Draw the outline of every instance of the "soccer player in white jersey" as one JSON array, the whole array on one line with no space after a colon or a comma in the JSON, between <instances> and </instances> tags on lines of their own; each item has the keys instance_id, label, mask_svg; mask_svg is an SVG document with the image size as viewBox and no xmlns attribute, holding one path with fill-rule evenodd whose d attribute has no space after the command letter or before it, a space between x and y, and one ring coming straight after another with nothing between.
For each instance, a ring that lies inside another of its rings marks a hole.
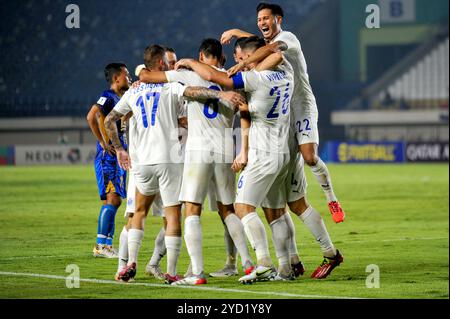
<instances>
[{"instance_id":1,"label":"soccer player in white jersey","mask_svg":"<svg viewBox=\"0 0 450 319\"><path fill-rule=\"evenodd\" d=\"M207 193L208 187L212 187L216 196L219 213L224 224L227 237L227 232L232 239L241 257L242 265L247 274L254 270L245 238L244 228L241 222L234 212L233 204L235 199L235 175L230 166L234 155L232 129L234 111L227 106L215 100L206 100L201 102L189 101L187 108L189 125L183 180L180 197L181 201L186 203L185 235L185 241L191 260L192 274L176 284L198 285L207 283L204 272L202 249L202 233L200 221L202 206ZM156 72L148 72L139 78L144 82L179 82L193 86L201 86L221 91L220 86L213 82L204 80L194 72L187 70L182 71ZM222 46L217 39L205 39L202 43L199 50L199 59L203 62L216 68L221 67L222 55ZM227 245L227 265L220 271L212 274L220 276L226 276L238 274L235 264L236 257L231 245Z\"/></svg>"},{"instance_id":2,"label":"soccer player in white jersey","mask_svg":"<svg viewBox=\"0 0 450 319\"><path fill-rule=\"evenodd\" d=\"M178 83L164 84L143 84L126 92L113 110L105 120L105 126L112 142L116 148L119 165L129 171L131 164L128 153L121 147L117 129L113 123L124 114L133 113L137 123L136 145L139 145L136 152L137 164L133 162L136 186L136 207L128 234L128 252L129 258L127 266L118 276L118 280L127 281L134 278L136 274L138 252L141 245L144 233L144 222L149 209L157 193L161 193L167 224L165 242L167 250L167 267L166 282L170 283L179 279L176 268L181 247L181 204L178 199L181 183L182 173L181 146L178 140L178 109L183 102L183 98L204 99L214 98L224 100L234 105L243 101L241 96L233 92L219 92L199 87L191 87L187 88ZM146 47L144 55L146 68L151 71L166 71L168 67L163 48L157 45Z\"/></svg>"},{"instance_id":3,"label":"soccer player in white jersey","mask_svg":"<svg viewBox=\"0 0 450 319\"><path fill-rule=\"evenodd\" d=\"M275 4L261 3L257 6L258 26L262 34L268 45L257 52L250 58L238 64L229 70L229 75L233 74L245 67L246 64L260 61L273 52L283 51L287 60L290 62L294 69L296 84L292 100L293 106L297 111L297 118L295 119L296 129L296 133L299 145L299 151L317 179L327 197L329 209L335 222L339 223L344 221L345 215L336 197L332 186L330 174L324 162L317 156L317 149L319 142L318 125L317 127L318 115L318 111L316 101L309 80L305 58L299 41L293 33L282 30L281 26L283 19L284 13L281 7ZM228 43L234 37L250 36L251 34L238 29L232 29L223 33L221 40L224 43Z\"/></svg>"},{"instance_id":4,"label":"soccer player in white jersey","mask_svg":"<svg viewBox=\"0 0 450 319\"><path fill-rule=\"evenodd\" d=\"M166 255L165 236L165 230L167 226L167 222L164 216L161 196L157 194L151 208L153 216L163 217L163 225L155 240L155 247L151 258L145 269L146 273L153 276L157 279L162 280L166 278L159 265L161 260ZM123 228L119 238L119 257L118 268L115 279L118 280L120 272L125 269L128 261L128 232L135 209L135 188L134 175L131 168L128 180L127 191L127 202L124 217L127 218L127 223ZM128 121L128 129L127 140L128 150L131 162L137 162L136 153L135 137L137 124L135 118L131 116ZM169 68L175 65L176 61L176 56L173 49L165 48L165 53ZM135 74L139 78L139 74L145 67L144 63L136 67Z\"/></svg>"},{"instance_id":5,"label":"soccer player in white jersey","mask_svg":"<svg viewBox=\"0 0 450 319\"><path fill-rule=\"evenodd\" d=\"M248 107L251 117L251 124L249 134L249 148L248 163L238 180L236 205L236 211L250 234L249 238L256 251L258 266L249 274L242 277L240 281L244 283L252 282L256 280L268 280L274 273L264 226L255 211L258 206L276 209L284 208L286 204L286 194L284 187L287 174L289 159L288 137L290 113L290 98L294 86L293 73L289 63L280 64L275 70L258 71L258 68L247 72L240 73L231 79L225 75L205 65L193 60L180 60L176 66L182 65L192 68L203 77L229 88L242 89L246 92L249 103ZM273 230L273 237L279 263L279 269L290 273L288 243L288 232L282 231L276 226ZM265 44L263 40L257 37L249 37L240 45L243 51L250 55L257 49ZM286 224L285 219L280 219L278 224ZM282 55L278 53L279 62L282 62Z\"/></svg>"},{"instance_id":6,"label":"soccer player in white jersey","mask_svg":"<svg viewBox=\"0 0 450 319\"><path fill-rule=\"evenodd\" d=\"M311 168L327 198L329 207L333 220L337 223L344 222L345 215L334 193L329 172L325 164L317 155L317 150L319 139L317 126L318 114L316 102L309 81L305 59L299 41L295 35L281 29L284 14L282 8L278 5L274 4L260 3L257 8L258 26L268 44L253 55L235 66L228 71L229 76L243 68L249 63L257 62L273 52L283 51L287 60L292 64L294 71L296 85L291 103L295 116L294 124L299 150L304 160ZM319 279L324 278L330 274L333 269L343 261L343 256L335 249L330 240L322 240L329 236L320 214L302 198L296 192L297 196L291 197L289 205L291 211L301 218L320 244L324 257L322 264L313 272L312 276ZM233 29L223 33L221 40L225 44L235 37L250 36L250 34L241 30ZM300 187L303 173L297 167L291 176L292 188Z\"/></svg>"}]
</instances>

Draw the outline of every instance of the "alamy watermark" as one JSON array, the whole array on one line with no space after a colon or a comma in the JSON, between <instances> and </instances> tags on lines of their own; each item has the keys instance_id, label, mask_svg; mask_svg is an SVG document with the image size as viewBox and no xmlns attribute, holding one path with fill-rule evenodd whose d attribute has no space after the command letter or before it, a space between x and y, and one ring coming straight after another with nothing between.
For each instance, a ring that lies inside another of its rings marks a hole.
<instances>
[{"instance_id":1,"label":"alamy watermark","mask_svg":"<svg viewBox=\"0 0 450 319\"><path fill-rule=\"evenodd\" d=\"M366 278L366 282L365 283L367 288L371 289L372 288L380 288L380 271L378 265L374 264L371 264L366 267L366 273L370 273L369 274Z\"/></svg>"},{"instance_id":2,"label":"alamy watermark","mask_svg":"<svg viewBox=\"0 0 450 319\"><path fill-rule=\"evenodd\" d=\"M370 13L369 14L366 18L365 23L366 27L370 29L377 28L377 29L381 27L380 20L381 22L380 12L380 8L378 5L374 4L369 4L366 8L366 13Z\"/></svg>"},{"instance_id":3,"label":"alamy watermark","mask_svg":"<svg viewBox=\"0 0 450 319\"><path fill-rule=\"evenodd\" d=\"M74 4L70 4L66 6L65 12L70 14L66 17L65 24L68 29L79 29L80 27L80 9L78 5Z\"/></svg>"},{"instance_id":4,"label":"alamy watermark","mask_svg":"<svg viewBox=\"0 0 450 319\"><path fill-rule=\"evenodd\" d=\"M65 270L67 274L68 272L69 274L66 278L66 287L70 289L76 288L80 288L80 270L78 265L74 264L68 264Z\"/></svg>"}]
</instances>

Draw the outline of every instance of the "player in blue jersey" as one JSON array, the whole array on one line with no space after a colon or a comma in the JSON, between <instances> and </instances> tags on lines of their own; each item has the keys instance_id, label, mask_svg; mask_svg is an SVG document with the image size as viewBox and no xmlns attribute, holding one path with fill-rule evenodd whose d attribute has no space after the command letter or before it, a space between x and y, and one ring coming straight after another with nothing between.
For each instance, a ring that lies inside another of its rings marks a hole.
<instances>
[{"instance_id":1,"label":"player in blue jersey","mask_svg":"<svg viewBox=\"0 0 450 319\"><path fill-rule=\"evenodd\" d=\"M125 64L121 63L111 63L106 66L104 71L107 82L110 84L110 89L104 91L100 96L97 102L91 108L87 116L87 120L92 132L97 140L97 150L94 164L99 194L102 204L99 215L97 237L96 244L93 250L94 257L117 258L118 254L112 247L115 225L115 216L117 211L121 204L121 198L126 198L126 171L121 168L118 164L114 148L110 142L104 126L104 120L130 86L131 80L129 73ZM120 139L123 146L126 147L123 134L121 132ZM121 127L121 121L117 121L118 130L122 132Z\"/></svg>"}]
</instances>

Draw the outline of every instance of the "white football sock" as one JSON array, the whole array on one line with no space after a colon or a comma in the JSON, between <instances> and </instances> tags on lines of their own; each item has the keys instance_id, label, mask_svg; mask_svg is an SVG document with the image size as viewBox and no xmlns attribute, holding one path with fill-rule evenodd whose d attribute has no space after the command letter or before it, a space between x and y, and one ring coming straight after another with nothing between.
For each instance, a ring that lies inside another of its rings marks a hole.
<instances>
[{"instance_id":1,"label":"white football sock","mask_svg":"<svg viewBox=\"0 0 450 319\"><path fill-rule=\"evenodd\" d=\"M319 158L318 162L315 166L311 166L311 170L314 175L321 186L327 198L328 202L337 201L337 199L334 193L332 185L331 178L330 174L325 163Z\"/></svg>"},{"instance_id":2,"label":"white football sock","mask_svg":"<svg viewBox=\"0 0 450 319\"><path fill-rule=\"evenodd\" d=\"M192 270L193 275L199 275L203 272L204 268L203 264L202 247L202 230L199 216L190 216L185 219L185 233L184 237L186 244L187 249L191 260Z\"/></svg>"},{"instance_id":3,"label":"white football sock","mask_svg":"<svg viewBox=\"0 0 450 319\"><path fill-rule=\"evenodd\" d=\"M128 232L126 228L126 226L124 226L119 238L119 253L118 271L116 272L120 273L127 266L128 258Z\"/></svg>"},{"instance_id":4,"label":"white football sock","mask_svg":"<svg viewBox=\"0 0 450 319\"><path fill-rule=\"evenodd\" d=\"M181 237L179 237L165 236L165 245L167 248L167 273L172 276L176 276L177 274L177 264L180 252L181 251L182 241Z\"/></svg>"},{"instance_id":5,"label":"white football sock","mask_svg":"<svg viewBox=\"0 0 450 319\"><path fill-rule=\"evenodd\" d=\"M271 222L270 227L272 231L272 238L277 258L279 262L279 266L278 271L281 273L285 274L289 273L290 269L289 260L289 252L288 248L290 244L289 231L285 218L282 215L281 217Z\"/></svg>"},{"instance_id":6,"label":"white football sock","mask_svg":"<svg viewBox=\"0 0 450 319\"><path fill-rule=\"evenodd\" d=\"M282 217L284 218L288 227L289 235L289 244L288 248L291 264L295 264L300 263L298 250L296 242L296 230L293 221L289 212L286 212Z\"/></svg>"},{"instance_id":7,"label":"white football sock","mask_svg":"<svg viewBox=\"0 0 450 319\"><path fill-rule=\"evenodd\" d=\"M224 224L224 238L226 247L227 255L226 265L228 265L236 267L237 259L237 249L234 243L233 239L230 234L228 228L226 224Z\"/></svg>"},{"instance_id":8,"label":"white football sock","mask_svg":"<svg viewBox=\"0 0 450 319\"><path fill-rule=\"evenodd\" d=\"M319 243L325 257L334 257L336 254L336 250L331 240L325 225L321 216L311 205L300 215L300 218L304 223Z\"/></svg>"},{"instance_id":9,"label":"white football sock","mask_svg":"<svg viewBox=\"0 0 450 319\"><path fill-rule=\"evenodd\" d=\"M256 212L252 212L243 217L242 220L244 227L248 227L248 230L251 235L255 249L257 260L258 265L267 266L272 266L268 244L267 235L265 230L264 225L259 217Z\"/></svg>"},{"instance_id":10,"label":"white football sock","mask_svg":"<svg viewBox=\"0 0 450 319\"><path fill-rule=\"evenodd\" d=\"M255 249L255 245L253 237L247 225L243 223L244 229L244 231L248 240L249 240L251 246L254 251ZM242 220L241 221L242 223Z\"/></svg>"},{"instance_id":11,"label":"white football sock","mask_svg":"<svg viewBox=\"0 0 450 319\"><path fill-rule=\"evenodd\" d=\"M144 232L143 230L135 229L129 229L128 234L128 248L129 256L128 265L132 264L133 263L137 263L137 260L140 247L142 243L142 240L144 236Z\"/></svg>"},{"instance_id":12,"label":"white football sock","mask_svg":"<svg viewBox=\"0 0 450 319\"><path fill-rule=\"evenodd\" d=\"M164 228L161 228L161 229L157 236L155 240L155 245L154 250L152 256L150 260L150 265L157 266L166 253L165 232Z\"/></svg>"},{"instance_id":13,"label":"white football sock","mask_svg":"<svg viewBox=\"0 0 450 319\"><path fill-rule=\"evenodd\" d=\"M227 227L229 233L241 257L241 262L244 267L247 262L252 262L245 237L245 233L243 224L239 218L236 214L231 214L226 217L224 221Z\"/></svg>"}]
</instances>

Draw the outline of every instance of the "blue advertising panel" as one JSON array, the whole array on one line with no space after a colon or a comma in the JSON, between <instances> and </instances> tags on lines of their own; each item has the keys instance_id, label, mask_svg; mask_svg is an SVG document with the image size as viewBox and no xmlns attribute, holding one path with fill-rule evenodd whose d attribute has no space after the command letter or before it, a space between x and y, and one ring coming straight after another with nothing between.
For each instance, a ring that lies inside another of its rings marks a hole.
<instances>
[{"instance_id":1,"label":"blue advertising panel","mask_svg":"<svg viewBox=\"0 0 450 319\"><path fill-rule=\"evenodd\" d=\"M328 142L325 147L326 157L329 162L344 163L390 163L403 162L405 161L404 154L404 142Z\"/></svg>"}]
</instances>

